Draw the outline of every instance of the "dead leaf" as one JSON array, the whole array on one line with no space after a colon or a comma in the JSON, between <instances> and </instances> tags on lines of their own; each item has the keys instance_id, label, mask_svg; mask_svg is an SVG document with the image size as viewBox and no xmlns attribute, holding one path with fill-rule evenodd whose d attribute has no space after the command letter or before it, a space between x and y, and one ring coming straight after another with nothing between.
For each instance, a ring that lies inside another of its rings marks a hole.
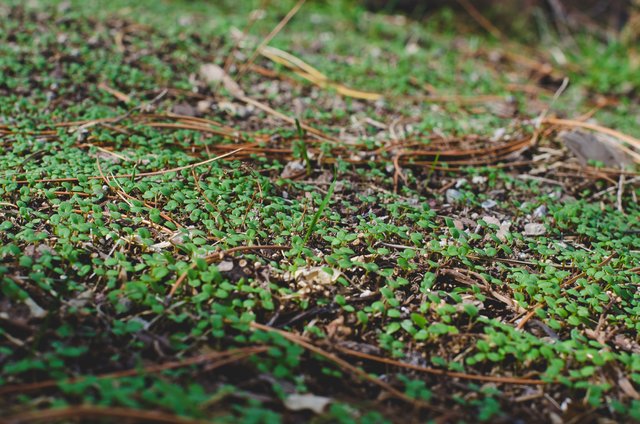
<instances>
[{"instance_id":1,"label":"dead leaf","mask_svg":"<svg viewBox=\"0 0 640 424\"><path fill-rule=\"evenodd\" d=\"M281 174L281 178L288 179L292 179L303 175L306 169L304 163L298 159L293 161L289 161L285 166Z\"/></svg>"},{"instance_id":2,"label":"dead leaf","mask_svg":"<svg viewBox=\"0 0 640 424\"><path fill-rule=\"evenodd\" d=\"M499 229L496 234L496 235L500 241L505 242L507 238L507 235L511 226L511 222L506 221L502 223L501 223Z\"/></svg>"},{"instance_id":3,"label":"dead leaf","mask_svg":"<svg viewBox=\"0 0 640 424\"><path fill-rule=\"evenodd\" d=\"M233 96L238 98L245 97L245 94L241 87L219 66L215 64L203 64L200 68L200 76L209 84L216 84L221 82L227 91Z\"/></svg>"},{"instance_id":4,"label":"dead leaf","mask_svg":"<svg viewBox=\"0 0 640 424\"><path fill-rule=\"evenodd\" d=\"M640 354L640 345L630 338L622 334L617 334L612 340L613 344L614 344L619 348L624 350L628 352L631 352L635 354Z\"/></svg>"},{"instance_id":5,"label":"dead leaf","mask_svg":"<svg viewBox=\"0 0 640 424\"><path fill-rule=\"evenodd\" d=\"M85 290L72 299L68 300L68 305L75 308L82 308L86 306L88 302L92 300L94 295L93 291L89 290Z\"/></svg>"},{"instance_id":6,"label":"dead leaf","mask_svg":"<svg viewBox=\"0 0 640 424\"><path fill-rule=\"evenodd\" d=\"M287 409L293 411L310 410L320 415L332 400L326 397L318 396L311 394L291 394L284 401L284 405Z\"/></svg>"},{"instance_id":7,"label":"dead leaf","mask_svg":"<svg viewBox=\"0 0 640 424\"><path fill-rule=\"evenodd\" d=\"M492 224L500 227L496 233L497 238L504 242L511 226L511 223L507 221L501 223L500 220L492 216L486 215L481 218L488 224Z\"/></svg>"},{"instance_id":8,"label":"dead leaf","mask_svg":"<svg viewBox=\"0 0 640 424\"><path fill-rule=\"evenodd\" d=\"M321 88L330 87L334 89L341 95L354 98L374 101L383 98L380 93L367 92L353 89L332 81L324 74L315 68L300 59L285 51L269 46L265 46L260 49L260 53L274 62L282 65L294 71L296 74Z\"/></svg>"},{"instance_id":9,"label":"dead leaf","mask_svg":"<svg viewBox=\"0 0 640 424\"><path fill-rule=\"evenodd\" d=\"M543 224L535 223L529 223L525 225L523 234L525 235L532 236L544 235L546 232L546 228Z\"/></svg>"},{"instance_id":10,"label":"dead leaf","mask_svg":"<svg viewBox=\"0 0 640 424\"><path fill-rule=\"evenodd\" d=\"M498 226L500 226L500 220L492 216L485 215L487 216L483 216L482 219L483 220L488 224L492 224Z\"/></svg>"},{"instance_id":11,"label":"dead leaf","mask_svg":"<svg viewBox=\"0 0 640 424\"><path fill-rule=\"evenodd\" d=\"M162 250L170 247L173 245L168 241L164 241L152 245L148 247L152 250L158 252L162 251Z\"/></svg>"},{"instance_id":12,"label":"dead leaf","mask_svg":"<svg viewBox=\"0 0 640 424\"><path fill-rule=\"evenodd\" d=\"M24 303L29 309L32 317L37 318L42 318L46 316L47 315L47 311L45 310L37 304L34 300L29 297L24 300Z\"/></svg>"},{"instance_id":13,"label":"dead leaf","mask_svg":"<svg viewBox=\"0 0 640 424\"><path fill-rule=\"evenodd\" d=\"M322 285L329 285L333 283L338 279L342 272L332 269L330 273L323 267L305 267L299 269L295 271L293 275L296 280L304 280L308 282L316 283Z\"/></svg>"},{"instance_id":14,"label":"dead leaf","mask_svg":"<svg viewBox=\"0 0 640 424\"><path fill-rule=\"evenodd\" d=\"M231 116L242 119L246 119L253 113L254 109L252 105L244 106L238 103L222 101L217 104L217 106L220 110L225 112Z\"/></svg>"},{"instance_id":15,"label":"dead leaf","mask_svg":"<svg viewBox=\"0 0 640 424\"><path fill-rule=\"evenodd\" d=\"M198 115L199 113L198 109L187 103L179 103L172 106L172 113L179 115L193 117Z\"/></svg>"},{"instance_id":16,"label":"dead leaf","mask_svg":"<svg viewBox=\"0 0 640 424\"><path fill-rule=\"evenodd\" d=\"M330 269L330 273L327 269L322 267L305 267L297 270L292 274L289 273L285 274L285 279L291 280L295 280L295 285L301 295L302 295L325 290L331 285L337 281L341 274L341 272L334 269Z\"/></svg>"},{"instance_id":17,"label":"dead leaf","mask_svg":"<svg viewBox=\"0 0 640 424\"><path fill-rule=\"evenodd\" d=\"M633 386L629 379L623 376L621 376L618 380L618 385L624 393L628 396L633 399L640 400L640 395Z\"/></svg>"},{"instance_id":18,"label":"dead leaf","mask_svg":"<svg viewBox=\"0 0 640 424\"><path fill-rule=\"evenodd\" d=\"M196 108L199 113L205 113L210 111L212 104L210 101L206 100L200 100L202 101L198 101L197 106Z\"/></svg>"},{"instance_id":19,"label":"dead leaf","mask_svg":"<svg viewBox=\"0 0 640 424\"><path fill-rule=\"evenodd\" d=\"M509 297L502 294L494 290L489 291L493 297L506 305L517 313L524 313L528 311L523 308L514 300Z\"/></svg>"},{"instance_id":20,"label":"dead leaf","mask_svg":"<svg viewBox=\"0 0 640 424\"><path fill-rule=\"evenodd\" d=\"M486 106L492 114L504 118L514 117L517 111L517 106L515 102L507 100L502 100L498 101L492 101L485 103Z\"/></svg>"},{"instance_id":21,"label":"dead leaf","mask_svg":"<svg viewBox=\"0 0 640 424\"><path fill-rule=\"evenodd\" d=\"M344 317L342 315L332 321L327 325L325 327L327 335L330 340L337 338L341 339L345 337L351 335L352 331L350 327L344 325Z\"/></svg>"},{"instance_id":22,"label":"dead leaf","mask_svg":"<svg viewBox=\"0 0 640 424\"><path fill-rule=\"evenodd\" d=\"M602 162L605 166L610 167L623 168L633 164L632 158L619 148L615 141L613 141L606 135L578 130L572 131L562 131L559 135L560 140L571 150L581 163L586 165L590 161L595 161Z\"/></svg>"},{"instance_id":23,"label":"dead leaf","mask_svg":"<svg viewBox=\"0 0 640 424\"><path fill-rule=\"evenodd\" d=\"M120 163L122 160L121 155L110 153L108 151L104 150L98 150L97 152L93 153L88 153L88 156L96 159L102 162L104 161L108 161L113 163L116 164Z\"/></svg>"}]
</instances>

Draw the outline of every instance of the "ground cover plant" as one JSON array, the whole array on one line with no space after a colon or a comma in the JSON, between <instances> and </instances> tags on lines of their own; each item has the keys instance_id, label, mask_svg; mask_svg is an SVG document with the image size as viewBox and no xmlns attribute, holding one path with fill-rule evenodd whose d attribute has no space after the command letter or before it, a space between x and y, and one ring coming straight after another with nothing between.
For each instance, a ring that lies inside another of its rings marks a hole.
<instances>
[{"instance_id":1,"label":"ground cover plant","mask_svg":"<svg viewBox=\"0 0 640 424\"><path fill-rule=\"evenodd\" d=\"M640 207L637 201L640 117L637 49L613 38L606 41L588 34L555 35L540 19L540 44L520 43L501 34L483 35L446 9L420 23L403 16L370 13L351 1L297 2L114 1L110 3L42 0L30 2L5 1L0 9L0 422L400 422L630 422L640 420L640 321Z\"/></svg>"}]
</instances>

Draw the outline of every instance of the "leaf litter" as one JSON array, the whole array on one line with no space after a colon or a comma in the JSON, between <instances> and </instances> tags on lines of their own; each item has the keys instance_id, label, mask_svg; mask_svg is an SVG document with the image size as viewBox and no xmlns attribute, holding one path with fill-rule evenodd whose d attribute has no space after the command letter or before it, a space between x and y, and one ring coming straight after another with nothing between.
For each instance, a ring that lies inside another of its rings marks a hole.
<instances>
[{"instance_id":1,"label":"leaf litter","mask_svg":"<svg viewBox=\"0 0 640 424\"><path fill-rule=\"evenodd\" d=\"M228 67L202 53L213 46L197 34L188 35L189 60L175 59L166 48L146 48L149 36L161 46L172 42L168 34L118 18L106 19L33 16L20 7L2 9L29 34L46 34L75 25L80 36L35 44L35 52L52 58L60 77L55 88L36 76L23 81L20 72L11 71L0 93L34 101L46 112L36 116L23 106L3 109L2 220L2 381L0 409L18 423L37 412L45 419L70 416L163 420L233 418L275 414L288 421L310 420L313 413L329 420L348 417L365 421L456 421L472 414L499 421L528 420L625 419L637 415L637 343L638 223L637 185L620 177L637 172L607 148L587 149L586 144L621 145L637 161L637 139L594 123L550 115L531 130L540 114L501 98L451 94L384 94L356 89L287 52L313 53L300 45L278 50L267 45L285 26L277 25L254 51L237 47ZM562 71L506 50L481 48L460 53L486 72L506 70L522 77L518 88L530 83L527 96L545 92L544 82L562 80ZM83 50L87 22L114 37L122 59L118 73L129 78L74 80L72 69L78 57L85 59L110 46L101 35ZM416 111L442 118L443 111L469 121L487 115L509 121L488 132L417 130ZM565 128L583 129L573 133L571 153L559 141ZM18 66L27 67L27 53L6 52ZM53 104L38 95L47 89L56 90ZM142 417L144 409L160 409L167 415ZM18 37L10 28L12 46L31 43ZM299 2L280 23L291 20L304 3ZM67 410L48 409L61 400L71 405ZM293 115L291 104L295 98L306 101ZM350 125L349 114L362 116L362 124ZM97 399L106 407L82 410ZM143 72L153 76L150 84L136 77ZM303 79L294 81L275 62ZM178 79L167 88L167 71ZM325 105L331 105L330 118L322 118ZM141 58L157 57L156 65Z\"/></svg>"}]
</instances>

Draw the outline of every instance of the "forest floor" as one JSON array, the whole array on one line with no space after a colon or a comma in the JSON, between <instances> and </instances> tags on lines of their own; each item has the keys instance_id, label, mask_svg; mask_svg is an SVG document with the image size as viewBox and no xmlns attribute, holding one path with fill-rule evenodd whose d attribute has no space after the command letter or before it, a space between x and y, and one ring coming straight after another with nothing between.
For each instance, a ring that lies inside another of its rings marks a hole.
<instances>
[{"instance_id":1,"label":"forest floor","mask_svg":"<svg viewBox=\"0 0 640 424\"><path fill-rule=\"evenodd\" d=\"M602 422L640 421L640 204L640 171L640 62L637 50L587 34L556 36L545 21L535 43L485 34L446 11L422 23L405 17L370 13L345 1L309 2L297 11L292 1L278 2L259 13L256 2L157 1L9 1L0 5L0 422L315 422Z\"/></svg>"}]
</instances>

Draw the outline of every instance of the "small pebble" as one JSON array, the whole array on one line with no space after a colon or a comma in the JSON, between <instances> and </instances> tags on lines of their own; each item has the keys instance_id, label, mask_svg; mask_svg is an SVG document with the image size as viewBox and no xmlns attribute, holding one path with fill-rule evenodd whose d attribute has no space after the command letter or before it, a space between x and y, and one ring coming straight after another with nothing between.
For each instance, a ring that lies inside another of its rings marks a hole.
<instances>
[{"instance_id":1,"label":"small pebble","mask_svg":"<svg viewBox=\"0 0 640 424\"><path fill-rule=\"evenodd\" d=\"M289 179L292 178L297 177L304 173L306 168L303 162L298 160L289 161L285 166L281 174L281 178Z\"/></svg>"},{"instance_id":2,"label":"small pebble","mask_svg":"<svg viewBox=\"0 0 640 424\"><path fill-rule=\"evenodd\" d=\"M496 206L498 204L493 200L487 200L481 203L481 207L485 209L490 209Z\"/></svg>"},{"instance_id":3,"label":"small pebble","mask_svg":"<svg viewBox=\"0 0 640 424\"><path fill-rule=\"evenodd\" d=\"M540 206L534 210L533 215L535 217L539 218L544 217L547 213L547 209L545 205L542 205Z\"/></svg>"},{"instance_id":4,"label":"small pebble","mask_svg":"<svg viewBox=\"0 0 640 424\"><path fill-rule=\"evenodd\" d=\"M232 270L234 266L233 262L231 261L223 261L219 263L218 263L217 267L220 272L228 272Z\"/></svg>"},{"instance_id":5,"label":"small pebble","mask_svg":"<svg viewBox=\"0 0 640 424\"><path fill-rule=\"evenodd\" d=\"M455 188L459 188L464 186L468 181L464 178L457 180L456 185L455 183Z\"/></svg>"},{"instance_id":6,"label":"small pebble","mask_svg":"<svg viewBox=\"0 0 640 424\"><path fill-rule=\"evenodd\" d=\"M448 189L445 194L446 199L448 203L454 203L459 200L463 197L463 194L457 190L453 189Z\"/></svg>"},{"instance_id":7,"label":"small pebble","mask_svg":"<svg viewBox=\"0 0 640 424\"><path fill-rule=\"evenodd\" d=\"M497 218L490 216L483 216L482 218L487 224L491 224L495 225L500 226L500 222Z\"/></svg>"},{"instance_id":8,"label":"small pebble","mask_svg":"<svg viewBox=\"0 0 640 424\"><path fill-rule=\"evenodd\" d=\"M487 181L487 177L481 176L473 176L472 179L472 184L476 185L480 185L486 183Z\"/></svg>"}]
</instances>

